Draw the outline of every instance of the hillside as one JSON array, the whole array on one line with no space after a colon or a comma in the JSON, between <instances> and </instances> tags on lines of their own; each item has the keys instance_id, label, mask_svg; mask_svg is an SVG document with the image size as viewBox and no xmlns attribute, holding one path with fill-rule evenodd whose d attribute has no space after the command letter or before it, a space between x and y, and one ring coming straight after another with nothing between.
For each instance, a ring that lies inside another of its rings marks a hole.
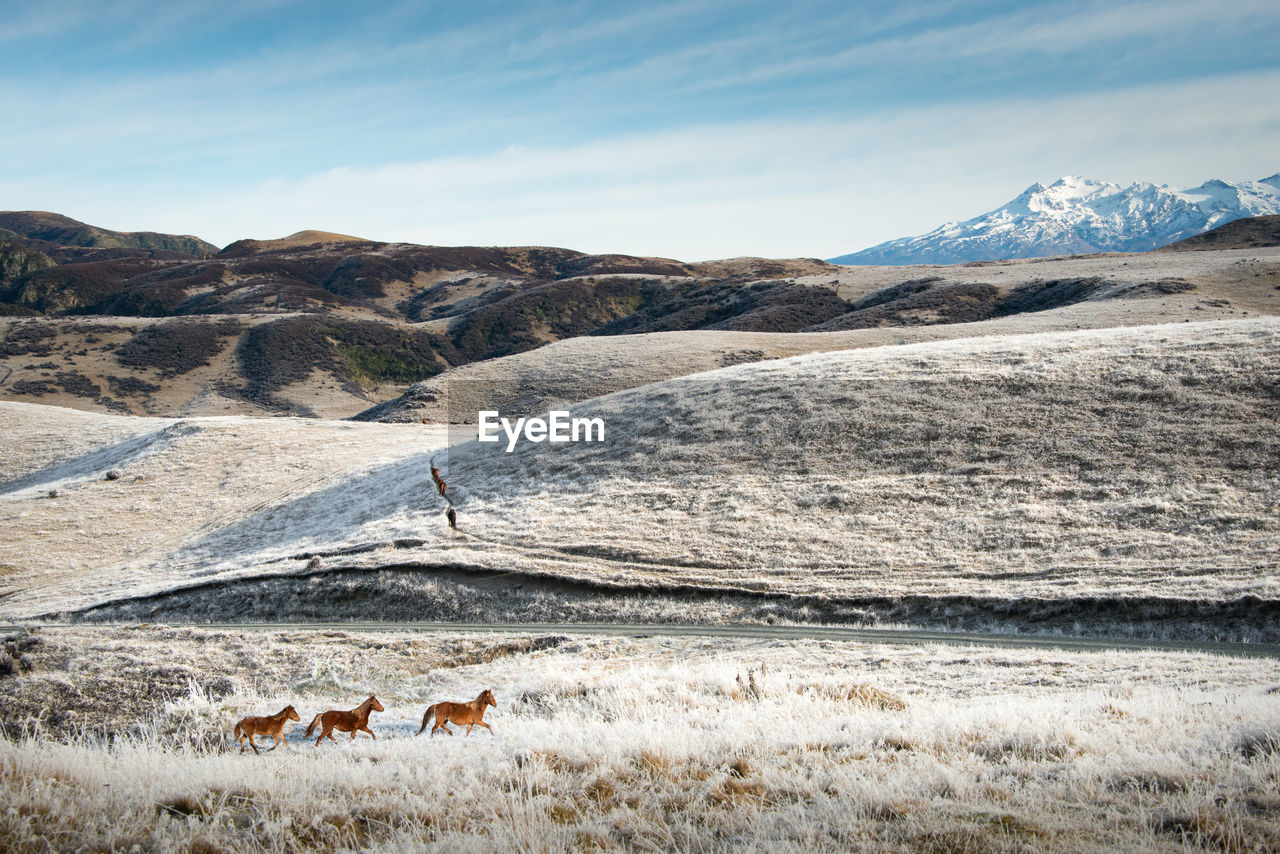
<instances>
[{"instance_id":1,"label":"hillside","mask_svg":"<svg viewBox=\"0 0 1280 854\"><path fill-rule=\"evenodd\" d=\"M941 267L841 267L810 259L737 258L702 263L541 247L438 247L388 243L320 231L302 231L282 239L237 241L213 256L198 258L161 249L70 246L27 238L4 241L0 302L0 398L110 412L149 415L284 414L347 418L408 393L405 404L392 403L362 418L448 418L444 390L484 377L476 388L501 391L500 400L525 406L552 399L573 400L734 363L836 348L982 334L979 323L1001 332L1209 319L1249 312L1280 313L1275 285L1280 263L1275 251L1102 256ZM23 220L25 230L63 241L106 231L50 215ZM599 343L573 345L574 356L562 364L533 354L541 347L590 336ZM689 333L681 347L623 339L665 332Z\"/></svg>"},{"instance_id":2,"label":"hillside","mask_svg":"<svg viewBox=\"0 0 1280 854\"><path fill-rule=\"evenodd\" d=\"M1161 248L1160 252L1199 251L1221 249L1242 249L1280 246L1280 215L1271 215L1236 220L1199 235L1185 239Z\"/></svg>"},{"instance_id":3,"label":"hillside","mask_svg":"<svg viewBox=\"0 0 1280 854\"><path fill-rule=\"evenodd\" d=\"M0 314L32 318L0 331L0 396L104 411L158 414L212 413L350 415L456 365L529 350L559 339L586 334L648 305L709 289L725 302L760 276L808 274L830 268L821 261L746 259L700 264L622 255L595 255L546 247L435 247L384 243L318 231L303 231L279 240L239 240L212 257L199 259L143 249L93 249L88 256L66 256L73 248L49 240L90 240L83 233L104 231L50 215L15 217L9 222L49 239L9 245L0 286ZM813 289L779 282L772 287L805 295ZM769 328L770 317L751 320L756 328ZM27 244L45 246L51 255L30 248Z\"/></svg>"},{"instance_id":4,"label":"hillside","mask_svg":"<svg viewBox=\"0 0 1280 854\"><path fill-rule=\"evenodd\" d=\"M55 266L55 262L50 257L39 251L0 236L0 290L4 289L9 283L29 274ZM0 306L0 313L27 313L15 306Z\"/></svg>"},{"instance_id":5,"label":"hillside","mask_svg":"<svg viewBox=\"0 0 1280 854\"><path fill-rule=\"evenodd\" d=\"M2 211L0 215L0 234L7 232L17 238L34 244L32 248L78 249L85 250L120 249L200 257L218 252L217 247L191 235L175 235L152 232L119 232L90 225L59 214L40 211ZM87 253L73 252L64 253L64 259L70 259Z\"/></svg>"},{"instance_id":6,"label":"hillside","mask_svg":"<svg viewBox=\"0 0 1280 854\"><path fill-rule=\"evenodd\" d=\"M573 407L575 414L603 417L609 429L606 443L521 445L514 453L470 441L437 458L458 511L460 532L448 530L426 466L444 443L442 427L232 419L140 420L88 415L65 421L42 407L0 404L4 430L20 456L10 460L0 564L8 565L3 615L15 617L191 588L107 613L161 619L167 614L249 617L378 613L417 618L596 618L906 620L946 626L1271 638L1278 623L1276 473L1280 387L1280 320L1262 319L1074 332L1008 335L828 353L729 367L605 396Z\"/></svg>"},{"instance_id":7,"label":"hillside","mask_svg":"<svg viewBox=\"0 0 1280 854\"><path fill-rule=\"evenodd\" d=\"M403 421L472 421L478 409L490 407L525 414L650 383L730 365L817 352L980 336L1126 326L1280 313L1280 252L1249 253L1224 251L1179 255L1147 254L1023 261L941 267L846 267L834 272L792 279L796 285L828 287L854 310L800 334L705 329L689 331L571 338L507 357L463 364L413 386L403 395L359 413L360 420ZM980 302L971 297L976 290L985 297ZM1021 311L1000 313L1012 305Z\"/></svg>"}]
</instances>

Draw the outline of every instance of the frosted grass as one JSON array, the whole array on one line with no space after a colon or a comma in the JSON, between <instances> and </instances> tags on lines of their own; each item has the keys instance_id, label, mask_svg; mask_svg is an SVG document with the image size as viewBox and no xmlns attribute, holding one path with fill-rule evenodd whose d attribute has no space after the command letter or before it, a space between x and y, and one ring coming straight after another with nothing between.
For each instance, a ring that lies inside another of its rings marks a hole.
<instances>
[{"instance_id":1,"label":"frosted grass","mask_svg":"<svg viewBox=\"0 0 1280 854\"><path fill-rule=\"evenodd\" d=\"M1039 850L1194 848L1260 850L1280 843L1280 751L1279 672L1275 662L1143 653L1080 653L663 639L584 639L522 654L478 636L455 640L378 634L331 637L262 635L264 656L286 645L330 662L308 670L305 662L217 699L200 689L200 676L152 718L110 742L87 735L59 743L40 733L0 741L0 785L6 805L0 840L11 851L46 839L57 851L85 846L171 850L201 844L264 851L385 848L477 851L656 850L882 850L886 847ZM388 709L372 721L378 736L313 748L291 732L291 747L260 756L233 752L229 726L246 711L297 702L305 724L318 709L352 706L372 690ZM494 688L500 704L487 715L496 735L414 737L427 701L470 698L485 686ZM214 652L228 641L195 631L136 630L126 635L133 649L198 645ZM59 631L65 643L88 654L112 632ZM494 655L482 663L440 667L461 651ZM248 663L228 672L242 687L252 674Z\"/></svg>"}]
</instances>

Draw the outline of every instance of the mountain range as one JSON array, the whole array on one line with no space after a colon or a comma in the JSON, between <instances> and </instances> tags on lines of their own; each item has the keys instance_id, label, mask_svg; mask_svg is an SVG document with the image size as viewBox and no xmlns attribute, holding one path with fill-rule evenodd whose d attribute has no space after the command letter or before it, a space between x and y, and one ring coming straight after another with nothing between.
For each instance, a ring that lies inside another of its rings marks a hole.
<instances>
[{"instance_id":1,"label":"mountain range","mask_svg":"<svg viewBox=\"0 0 1280 854\"><path fill-rule=\"evenodd\" d=\"M1144 252L1197 235L1244 217L1280 214L1280 172L1262 180L1236 183L1213 179L1191 188L1179 190L1144 182L1124 186L1070 175L1047 186L1037 182L1007 204L969 220L944 224L927 234L888 241L869 248L830 259L831 263L849 265L949 264L1004 259L1112 252Z\"/></svg>"}]
</instances>

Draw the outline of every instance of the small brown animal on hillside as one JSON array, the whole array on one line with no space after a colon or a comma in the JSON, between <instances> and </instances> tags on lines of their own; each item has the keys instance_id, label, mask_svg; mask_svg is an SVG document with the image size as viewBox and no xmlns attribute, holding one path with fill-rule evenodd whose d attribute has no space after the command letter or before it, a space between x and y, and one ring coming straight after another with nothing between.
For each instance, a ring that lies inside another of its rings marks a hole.
<instances>
[{"instance_id":1,"label":"small brown animal on hillside","mask_svg":"<svg viewBox=\"0 0 1280 854\"><path fill-rule=\"evenodd\" d=\"M299 715L293 706L289 705L275 715L263 717L253 716L245 717L236 724L234 731L234 739L240 744L241 752L245 751L245 739L256 754L260 752L254 743L255 735L266 735L274 738L273 750L283 742L288 749L288 744L283 737L283 731L286 720L299 721Z\"/></svg>"},{"instance_id":2,"label":"small brown animal on hillside","mask_svg":"<svg viewBox=\"0 0 1280 854\"><path fill-rule=\"evenodd\" d=\"M466 735L469 735L474 724L481 726L493 733L492 728L482 720L487 706L497 706L491 690L485 690L474 700L466 703L442 702L432 705L426 710L421 727L417 734L422 734L433 715L437 721L431 732L432 737L437 729L442 729L449 734L454 734L446 725L451 722L460 725L467 725Z\"/></svg>"},{"instance_id":3,"label":"small brown animal on hillside","mask_svg":"<svg viewBox=\"0 0 1280 854\"><path fill-rule=\"evenodd\" d=\"M355 709L347 711L330 710L316 715L305 731L304 737L310 737L318 724L322 727L322 732L317 738L315 746L319 746L320 741L327 737L336 743L331 731L336 728L341 732L350 732L353 741L359 731L367 731L376 741L376 734L367 726L371 711L384 711L384 708L372 694L368 699Z\"/></svg>"},{"instance_id":4,"label":"small brown animal on hillside","mask_svg":"<svg viewBox=\"0 0 1280 854\"><path fill-rule=\"evenodd\" d=\"M449 507L446 512L446 518L451 528L456 529L457 527L457 515L455 510L453 507Z\"/></svg>"},{"instance_id":5,"label":"small brown animal on hillside","mask_svg":"<svg viewBox=\"0 0 1280 854\"><path fill-rule=\"evenodd\" d=\"M431 476L437 487L440 495L444 497L447 486L443 480L438 469L432 465L431 470Z\"/></svg>"}]
</instances>

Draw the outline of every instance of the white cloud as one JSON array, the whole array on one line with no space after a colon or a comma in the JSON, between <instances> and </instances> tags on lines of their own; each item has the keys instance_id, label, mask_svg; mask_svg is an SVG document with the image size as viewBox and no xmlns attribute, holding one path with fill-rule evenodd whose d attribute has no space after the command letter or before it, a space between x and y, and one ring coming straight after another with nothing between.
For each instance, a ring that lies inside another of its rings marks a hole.
<instances>
[{"instance_id":1,"label":"white cloud","mask_svg":"<svg viewBox=\"0 0 1280 854\"><path fill-rule=\"evenodd\" d=\"M519 148L371 168L336 168L299 180L276 180L197 196L177 188L141 188L131 199L101 198L94 209L64 212L113 228L179 230L221 243L248 236L276 237L309 227L386 239L439 244L560 245L587 251L663 255L689 260L745 255L830 257L895 237L927 231L947 220L968 218L1006 201L1030 183L1074 172L1119 182L1146 180L1189 186L1209 177L1258 178L1280 170L1280 103L1267 94L1280 90L1280 71L1040 100L999 100L879 113L854 120L737 123L621 137L556 148ZM60 198L45 182L38 188L11 181L0 189L9 200L39 191L41 198Z\"/></svg>"}]
</instances>

